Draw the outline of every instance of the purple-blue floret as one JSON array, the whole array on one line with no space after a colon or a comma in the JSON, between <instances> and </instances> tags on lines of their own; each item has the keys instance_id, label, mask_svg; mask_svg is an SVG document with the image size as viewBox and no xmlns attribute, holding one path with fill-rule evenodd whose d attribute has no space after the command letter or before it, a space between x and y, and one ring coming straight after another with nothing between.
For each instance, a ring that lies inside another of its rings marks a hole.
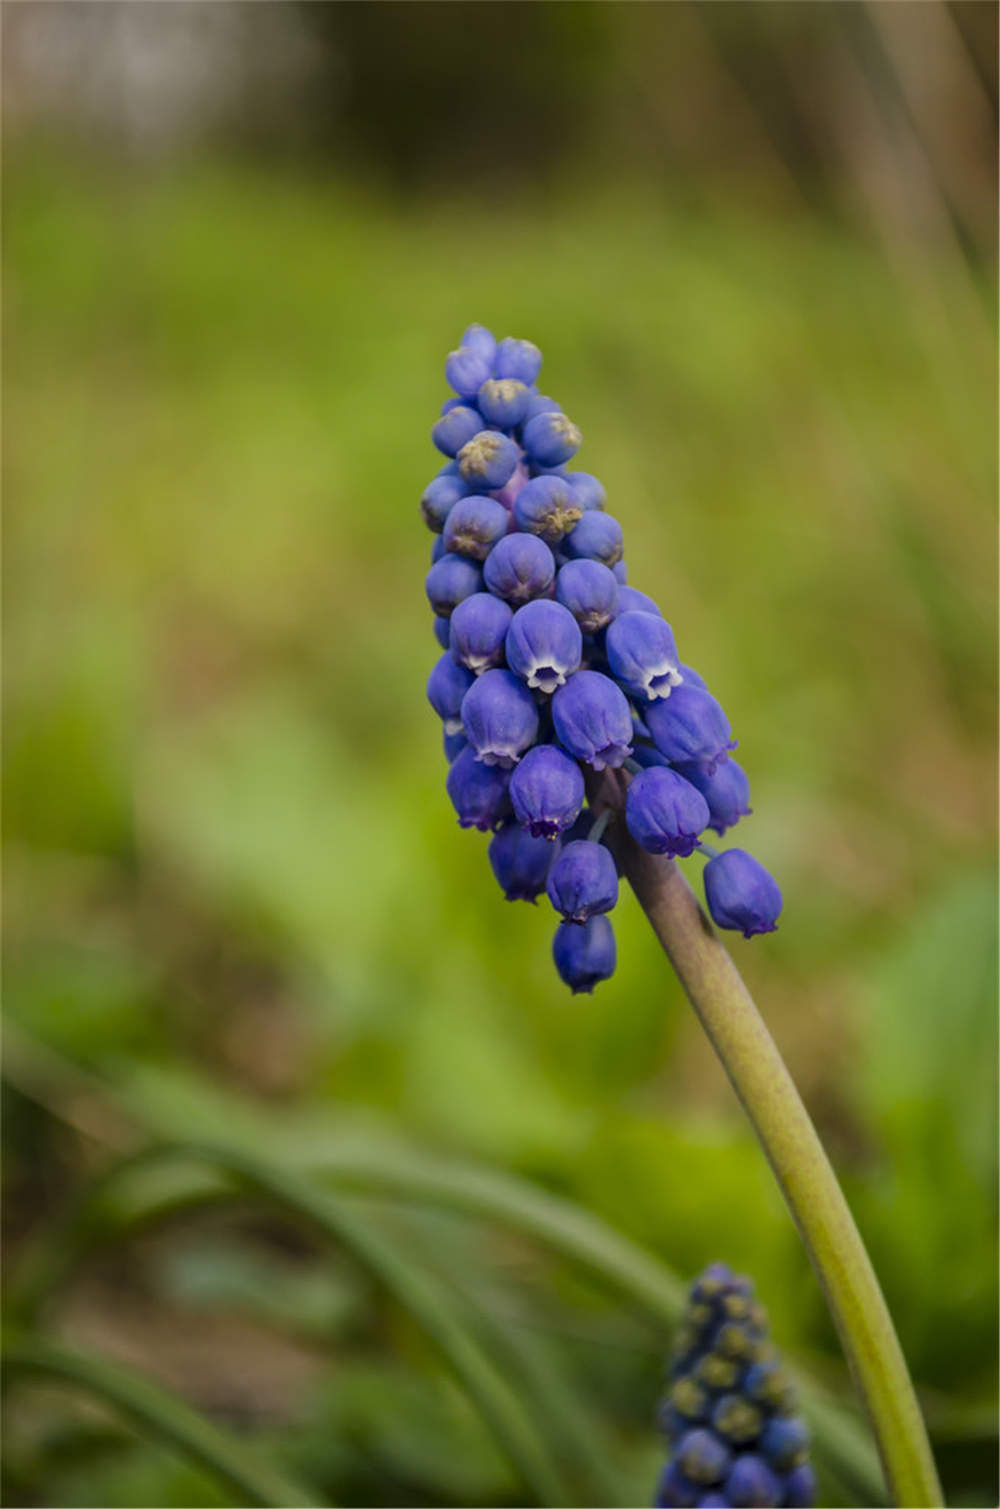
<instances>
[{"instance_id":1,"label":"purple-blue floret","mask_svg":"<svg viewBox=\"0 0 1000 1509\"><path fill-rule=\"evenodd\" d=\"M625 695L613 680L597 671L579 671L555 692L552 702L552 714L556 735L568 751L597 770L620 767L631 753L632 721L629 705Z\"/></svg>"},{"instance_id":2,"label":"purple-blue floret","mask_svg":"<svg viewBox=\"0 0 1000 1509\"><path fill-rule=\"evenodd\" d=\"M446 788L462 827L474 827L483 831L493 831L510 814L509 783L509 772L499 767L484 764L477 759L472 748L468 746L459 753L450 766L446 782Z\"/></svg>"},{"instance_id":3,"label":"purple-blue floret","mask_svg":"<svg viewBox=\"0 0 1000 1509\"><path fill-rule=\"evenodd\" d=\"M535 837L515 820L505 823L491 839L488 852L489 861L494 874L507 900L524 900L532 902L545 890L548 874L558 848L545 838Z\"/></svg>"},{"instance_id":4,"label":"purple-blue floret","mask_svg":"<svg viewBox=\"0 0 1000 1509\"><path fill-rule=\"evenodd\" d=\"M452 458L457 456L459 450L482 429L482 418L477 410L460 402L449 408L434 425L431 432L433 443L443 454Z\"/></svg>"},{"instance_id":5,"label":"purple-blue floret","mask_svg":"<svg viewBox=\"0 0 1000 1509\"><path fill-rule=\"evenodd\" d=\"M676 767L680 774L700 791L707 803L711 817L710 827L720 836L743 817L751 814L749 803L749 782L744 770L734 759L728 758L717 765L710 775L698 764L680 764Z\"/></svg>"},{"instance_id":6,"label":"purple-blue floret","mask_svg":"<svg viewBox=\"0 0 1000 1509\"><path fill-rule=\"evenodd\" d=\"M523 431L523 446L532 460L546 468L561 466L572 458L580 448L582 437L580 431L564 413L551 411L536 414L525 423Z\"/></svg>"},{"instance_id":7,"label":"purple-blue floret","mask_svg":"<svg viewBox=\"0 0 1000 1509\"><path fill-rule=\"evenodd\" d=\"M448 644L452 658L475 675L503 664L505 638L512 619L512 611L507 603L488 592L475 593L457 605L449 620L438 620L445 623L449 630Z\"/></svg>"},{"instance_id":8,"label":"purple-blue floret","mask_svg":"<svg viewBox=\"0 0 1000 1509\"><path fill-rule=\"evenodd\" d=\"M517 606L544 595L552 585L556 572L556 564L551 550L543 540L532 534L511 533L496 544L484 564L484 577L487 588L496 595Z\"/></svg>"},{"instance_id":9,"label":"purple-blue floret","mask_svg":"<svg viewBox=\"0 0 1000 1509\"><path fill-rule=\"evenodd\" d=\"M428 599L435 614L448 618L457 604L481 589L483 578L482 568L477 563L457 554L447 553L432 565L426 577L425 586Z\"/></svg>"},{"instance_id":10,"label":"purple-blue floret","mask_svg":"<svg viewBox=\"0 0 1000 1509\"><path fill-rule=\"evenodd\" d=\"M776 930L783 902L780 888L765 868L746 851L738 848L724 851L714 857L706 864L703 878L708 906L713 920L720 928L740 931L745 938Z\"/></svg>"},{"instance_id":11,"label":"purple-blue floret","mask_svg":"<svg viewBox=\"0 0 1000 1509\"><path fill-rule=\"evenodd\" d=\"M635 775L627 790L625 814L629 832L638 844L649 852L683 857L692 853L709 821L709 809L702 794L672 769L663 767L650 767Z\"/></svg>"},{"instance_id":12,"label":"purple-blue floret","mask_svg":"<svg viewBox=\"0 0 1000 1509\"><path fill-rule=\"evenodd\" d=\"M632 697L641 701L667 699L682 680L676 644L669 624L662 618L643 611L627 611L618 615L608 628L605 640L605 652L614 675Z\"/></svg>"},{"instance_id":13,"label":"purple-blue floret","mask_svg":"<svg viewBox=\"0 0 1000 1509\"><path fill-rule=\"evenodd\" d=\"M507 632L505 648L508 667L525 681L529 688L551 693L564 684L579 667L582 653L582 635L574 616L558 602L541 599L520 607L514 614Z\"/></svg>"},{"instance_id":14,"label":"purple-blue floret","mask_svg":"<svg viewBox=\"0 0 1000 1509\"><path fill-rule=\"evenodd\" d=\"M483 563L497 542L506 535L510 516L501 503L490 497L474 494L457 501L451 509L445 523L442 537L448 551Z\"/></svg>"},{"instance_id":15,"label":"purple-blue floret","mask_svg":"<svg viewBox=\"0 0 1000 1509\"><path fill-rule=\"evenodd\" d=\"M536 738L539 723L538 710L530 692L511 670L496 668L486 671L474 681L464 696L461 707L462 726L477 759L488 765L499 765L509 769L514 766Z\"/></svg>"},{"instance_id":16,"label":"purple-blue floret","mask_svg":"<svg viewBox=\"0 0 1000 1509\"><path fill-rule=\"evenodd\" d=\"M498 431L484 428L465 443L458 453L457 457L461 478L471 487L484 491L501 488L513 475L520 459L520 449L512 439Z\"/></svg>"},{"instance_id":17,"label":"purple-blue floret","mask_svg":"<svg viewBox=\"0 0 1000 1509\"><path fill-rule=\"evenodd\" d=\"M566 843L549 873L546 889L550 902L568 923L583 924L591 917L612 910L618 901L618 877L615 863L609 850L601 843L585 839Z\"/></svg>"},{"instance_id":18,"label":"purple-blue floret","mask_svg":"<svg viewBox=\"0 0 1000 1509\"><path fill-rule=\"evenodd\" d=\"M565 921L558 926L553 943L553 958L560 977L570 988L572 993L591 993L596 984L611 977L616 966L616 947L613 929L607 917L600 913L581 925Z\"/></svg>"},{"instance_id":19,"label":"purple-blue floret","mask_svg":"<svg viewBox=\"0 0 1000 1509\"><path fill-rule=\"evenodd\" d=\"M563 750L552 744L541 744L528 751L513 773L511 781L511 798L518 821L534 836L552 840L568 830L580 814L585 795L584 780L578 764Z\"/></svg>"},{"instance_id":20,"label":"purple-blue floret","mask_svg":"<svg viewBox=\"0 0 1000 1509\"><path fill-rule=\"evenodd\" d=\"M611 570L600 562L589 560L568 561L559 569L556 579L556 600L572 613L584 634L594 635L607 626L616 615L620 590Z\"/></svg>"},{"instance_id":21,"label":"purple-blue floret","mask_svg":"<svg viewBox=\"0 0 1000 1509\"><path fill-rule=\"evenodd\" d=\"M583 510L572 489L562 477L545 474L531 479L520 492L514 506L514 518L518 529L540 536L549 545L556 546L577 526L582 516Z\"/></svg>"},{"instance_id":22,"label":"purple-blue floret","mask_svg":"<svg viewBox=\"0 0 1000 1509\"><path fill-rule=\"evenodd\" d=\"M643 708L643 715L656 746L671 762L700 764L710 775L736 744L731 735L730 724L722 707L708 691L683 681L673 688L670 696L650 703Z\"/></svg>"}]
</instances>

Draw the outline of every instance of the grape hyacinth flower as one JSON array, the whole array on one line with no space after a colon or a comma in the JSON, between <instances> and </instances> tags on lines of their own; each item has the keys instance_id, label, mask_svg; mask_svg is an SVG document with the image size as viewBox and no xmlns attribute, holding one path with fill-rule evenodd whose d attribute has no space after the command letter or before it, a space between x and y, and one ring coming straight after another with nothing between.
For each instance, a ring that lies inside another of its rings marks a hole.
<instances>
[{"instance_id":1,"label":"grape hyacinth flower","mask_svg":"<svg viewBox=\"0 0 1000 1509\"><path fill-rule=\"evenodd\" d=\"M696 788L670 767L654 767L639 771L630 784L626 796L625 817L630 834L646 851L683 857L692 853L699 843L699 835L709 824L710 813L704 797Z\"/></svg>"},{"instance_id":2,"label":"grape hyacinth flower","mask_svg":"<svg viewBox=\"0 0 1000 1509\"><path fill-rule=\"evenodd\" d=\"M656 1506L732 1506L801 1506L806 1509L815 1502L815 1480L808 1462L810 1439L807 1427L797 1412L796 1395L769 1341L766 1311L754 1298L753 1284L721 1263L712 1264L691 1287L687 1308L677 1333L669 1374L669 1389L659 1417L673 1458L661 1476Z\"/></svg>"},{"instance_id":3,"label":"grape hyacinth flower","mask_svg":"<svg viewBox=\"0 0 1000 1509\"><path fill-rule=\"evenodd\" d=\"M684 857L697 850L707 827L721 832L749 811L745 775L727 756L733 745L726 715L698 675L681 664L671 628L654 599L626 584L622 525L605 511L606 489L592 473L567 469L580 444L580 432L554 399L535 390L542 356L533 343L509 338L499 341L482 325L470 325L445 367L453 391L432 428L432 440L450 458L422 495L421 512L437 540L427 583L437 641L448 652L434 667L427 693L443 721L450 795L463 825L499 829L489 857L506 896L533 900L544 888L561 918L556 966L573 988L590 988L613 969L614 949L605 915L616 905L619 887L614 847L595 826L603 805L585 810L585 777L615 779L620 827L650 853ZM718 924L750 935L774 926L773 896L757 871L721 856L705 868L710 908ZM585 950L581 931L600 916L603 925L591 928ZM475 765L504 774L492 784ZM573 841L554 853L571 828Z\"/></svg>"},{"instance_id":4,"label":"grape hyacinth flower","mask_svg":"<svg viewBox=\"0 0 1000 1509\"><path fill-rule=\"evenodd\" d=\"M548 877L546 889L550 901L566 922L583 924L592 916L610 911L617 903L619 890L617 869L609 850L599 842L585 839L567 843L554 863Z\"/></svg>"},{"instance_id":5,"label":"grape hyacinth flower","mask_svg":"<svg viewBox=\"0 0 1000 1509\"><path fill-rule=\"evenodd\" d=\"M513 616L506 637L506 654L508 666L532 688L550 694L563 684L579 668L582 654L582 636L578 624L568 609L556 602L540 600L522 606Z\"/></svg>"},{"instance_id":6,"label":"grape hyacinth flower","mask_svg":"<svg viewBox=\"0 0 1000 1509\"><path fill-rule=\"evenodd\" d=\"M744 985L681 874L675 857L700 852L708 911L717 927L750 936L775 930L782 903L779 887L761 864L742 848L718 852L703 841L706 828L721 834L750 814L747 778L729 754L737 746L725 711L698 672L678 659L671 628L657 601L629 583L621 524L605 511L605 489L592 474L569 468L581 444L580 432L555 399L537 392L542 353L529 341L496 337L474 323L444 366L453 393L432 421L432 443L449 458L423 492L419 510L436 538L426 584L438 648L448 651L432 672L427 692L442 720L447 790L461 825L492 833L489 860L506 897L533 901L546 890L559 917L552 949L556 972L572 991L589 991L615 973L616 945L610 917L623 873L693 1003L769 1158L782 1171L781 1188L818 1273L875 1432L892 1502L929 1507L944 1502L912 1385L879 1284L809 1116ZM770 1355L748 1284L725 1271L708 1270L693 1304L663 1423L675 1449L657 1500L663 1505L809 1505L814 1493L804 1434L782 1374Z\"/></svg>"},{"instance_id":7,"label":"grape hyacinth flower","mask_svg":"<svg viewBox=\"0 0 1000 1509\"><path fill-rule=\"evenodd\" d=\"M782 908L782 897L778 885L764 868L748 853L741 849L732 849L713 856L705 867L704 878L706 897L713 920L719 927L741 931L746 938L776 930L778 917Z\"/></svg>"},{"instance_id":8,"label":"grape hyacinth flower","mask_svg":"<svg viewBox=\"0 0 1000 1509\"><path fill-rule=\"evenodd\" d=\"M682 683L677 650L672 631L666 621L646 611L621 611L608 629L605 642L608 661L616 678L633 697L642 701L668 698L672 690Z\"/></svg>"},{"instance_id":9,"label":"grape hyacinth flower","mask_svg":"<svg viewBox=\"0 0 1000 1509\"><path fill-rule=\"evenodd\" d=\"M581 812L585 795L584 778L577 763L563 750L553 744L541 744L528 752L518 764L511 778L511 798L518 821L532 836L554 839L571 827Z\"/></svg>"},{"instance_id":10,"label":"grape hyacinth flower","mask_svg":"<svg viewBox=\"0 0 1000 1509\"><path fill-rule=\"evenodd\" d=\"M447 630L446 643L455 662L477 675L492 667L499 667L503 663L505 640L513 614L507 603L489 593L475 593L458 604L449 619L443 621Z\"/></svg>"},{"instance_id":11,"label":"grape hyacinth flower","mask_svg":"<svg viewBox=\"0 0 1000 1509\"><path fill-rule=\"evenodd\" d=\"M546 838L534 836L515 819L506 823L496 832L490 842L488 856L494 874L507 900L524 900L532 902L545 890L549 872L558 848Z\"/></svg>"},{"instance_id":12,"label":"grape hyacinth flower","mask_svg":"<svg viewBox=\"0 0 1000 1509\"><path fill-rule=\"evenodd\" d=\"M553 944L553 958L560 977L570 988L572 993L592 993L595 985L613 974L616 962L616 946L612 926L604 914L592 916L583 926L572 922L562 922L558 927Z\"/></svg>"},{"instance_id":13,"label":"grape hyacinth flower","mask_svg":"<svg viewBox=\"0 0 1000 1509\"><path fill-rule=\"evenodd\" d=\"M510 770L534 742L539 726L538 711L530 692L510 670L496 668L484 672L468 689L462 701L460 712L462 725L477 759L488 765L499 765Z\"/></svg>"}]
</instances>

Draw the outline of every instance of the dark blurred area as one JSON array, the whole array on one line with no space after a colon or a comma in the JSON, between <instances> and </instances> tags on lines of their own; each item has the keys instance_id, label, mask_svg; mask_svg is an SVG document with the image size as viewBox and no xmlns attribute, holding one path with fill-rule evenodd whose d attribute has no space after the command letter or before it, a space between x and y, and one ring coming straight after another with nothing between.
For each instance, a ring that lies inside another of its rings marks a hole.
<instances>
[{"instance_id":1,"label":"dark blurred area","mask_svg":"<svg viewBox=\"0 0 1000 1509\"><path fill-rule=\"evenodd\" d=\"M151 1379L324 1502L363 1504L647 1503L663 1456L653 1423L676 1283L718 1258L752 1273L781 1343L806 1379L824 1504L871 1504L870 1462L824 1426L824 1400L853 1410L841 1356L807 1261L737 1105L631 897L618 909L619 972L592 997L566 998L550 967L551 913L502 902L479 835L459 831L444 793L439 729L422 690L436 653L422 586L430 545L415 504L438 462L427 435L444 393L443 358L472 319L535 341L625 531L632 583L655 596L730 712L754 796L745 841L780 878L787 906L778 935L733 947L843 1179L900 1330L952 1505L996 1503L995 347L997 10L993 4L288 3L19 3L3 7L5 655L5 1235L9 1343L4 1502L29 1506L245 1503L215 1446L199 1456L170 1412L112 1408L96 1374L60 1380L38 1361L47 1345ZM558 1244L540 1239L533 1200L548 1193L629 1240L662 1267L664 1306L644 1304L615 1245L585 1272ZM438 1331L406 1298L424 1286L497 1373L479 1394L443 1363ZM405 1280L315 1219L318 1199L335 1199L408 1269ZM532 1472L496 1426L519 1402L544 1471ZM165 1142L189 1152L113 1172L138 1150ZM227 1149L240 1178L191 1153L192 1143Z\"/></svg>"}]
</instances>

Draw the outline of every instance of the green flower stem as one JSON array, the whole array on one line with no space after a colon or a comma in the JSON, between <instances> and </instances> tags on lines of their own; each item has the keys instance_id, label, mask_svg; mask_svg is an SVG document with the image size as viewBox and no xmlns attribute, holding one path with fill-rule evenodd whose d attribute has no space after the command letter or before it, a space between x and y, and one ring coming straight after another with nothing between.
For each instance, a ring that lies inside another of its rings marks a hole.
<instances>
[{"instance_id":1,"label":"green flower stem","mask_svg":"<svg viewBox=\"0 0 1000 1509\"><path fill-rule=\"evenodd\" d=\"M894 1327L865 1247L810 1118L772 1038L740 976L674 861L644 852L618 822L609 835L624 872L678 976L754 1128L777 1179L821 1283L857 1387L872 1424L893 1502L909 1509L941 1507L943 1499L922 1417Z\"/></svg>"}]
</instances>

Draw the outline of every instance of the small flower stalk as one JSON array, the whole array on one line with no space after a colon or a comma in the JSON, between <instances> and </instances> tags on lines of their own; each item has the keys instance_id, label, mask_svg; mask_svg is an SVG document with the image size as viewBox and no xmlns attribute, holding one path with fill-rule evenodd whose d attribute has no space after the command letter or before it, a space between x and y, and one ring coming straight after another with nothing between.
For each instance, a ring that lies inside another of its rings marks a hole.
<instances>
[{"instance_id":1,"label":"small flower stalk","mask_svg":"<svg viewBox=\"0 0 1000 1509\"><path fill-rule=\"evenodd\" d=\"M556 970L572 991L590 991L614 972L617 952L609 914L618 899L618 870L602 833L590 836L599 814L585 807L584 773L619 772L629 785L622 818L634 840L651 853L685 857L700 849L707 828L722 834L750 812L747 776L729 756L735 745L726 713L695 670L682 663L672 629L654 599L627 584L623 527L606 509L605 489L591 473L571 469L583 440L579 429L537 385L543 357L530 341L498 340L483 326L472 325L444 366L454 396L445 400L430 437L446 460L421 497L422 518L436 537L425 586L442 654L428 679L428 697L440 720L450 770L446 785L461 824L493 833L489 861L506 898L532 901L546 893L560 919L552 947ZM743 850L711 851L705 882L707 904L717 925L750 936L775 929L781 908L780 890L761 865Z\"/></svg>"},{"instance_id":2,"label":"small flower stalk","mask_svg":"<svg viewBox=\"0 0 1000 1509\"><path fill-rule=\"evenodd\" d=\"M809 1462L810 1433L798 1412L797 1398L768 1334L767 1314L755 1299L752 1282L716 1262L692 1284L688 1306L678 1332L669 1371L669 1387L659 1415L672 1457L661 1476L656 1498L657 1509L740 1509L744 1506L805 1509L815 1503L815 1478Z\"/></svg>"}]
</instances>

